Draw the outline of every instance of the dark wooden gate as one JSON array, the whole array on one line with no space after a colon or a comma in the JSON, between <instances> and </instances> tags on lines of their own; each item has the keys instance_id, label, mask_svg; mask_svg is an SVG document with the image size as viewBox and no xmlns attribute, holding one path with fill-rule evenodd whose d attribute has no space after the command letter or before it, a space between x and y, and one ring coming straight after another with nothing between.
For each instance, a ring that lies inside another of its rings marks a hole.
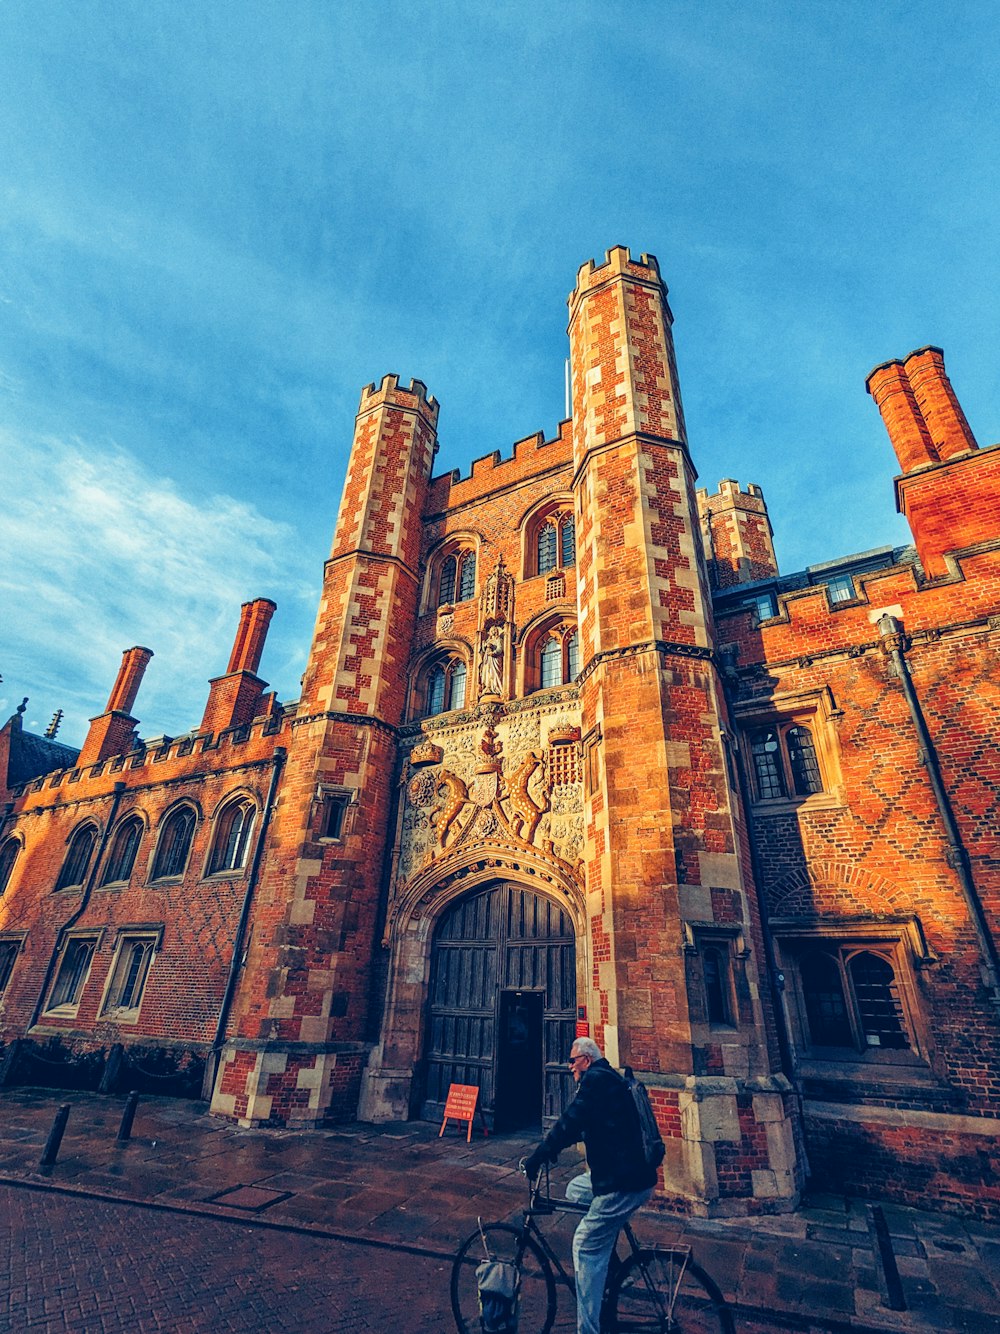
<instances>
[{"instance_id":1,"label":"dark wooden gate","mask_svg":"<svg viewBox=\"0 0 1000 1334\"><path fill-rule=\"evenodd\" d=\"M543 993L542 1090L537 1122L552 1123L572 1096L573 1085L565 1062L576 1032L575 939L571 919L555 903L514 883L495 883L456 902L442 916L433 941L426 1052L424 1118L440 1119L450 1083L473 1084L480 1088L480 1103L491 1126L496 1108L497 1052L501 996L507 990Z\"/></svg>"}]
</instances>

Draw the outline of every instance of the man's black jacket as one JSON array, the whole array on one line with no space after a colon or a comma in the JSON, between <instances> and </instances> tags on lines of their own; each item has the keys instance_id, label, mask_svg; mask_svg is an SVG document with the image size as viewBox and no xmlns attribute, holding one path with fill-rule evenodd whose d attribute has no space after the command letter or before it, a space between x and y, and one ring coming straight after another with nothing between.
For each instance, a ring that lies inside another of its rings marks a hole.
<instances>
[{"instance_id":1,"label":"man's black jacket","mask_svg":"<svg viewBox=\"0 0 1000 1334\"><path fill-rule=\"evenodd\" d=\"M637 1111L625 1080L602 1058L592 1063L582 1076L575 1098L542 1142L539 1151L554 1162L562 1149L583 1140L594 1194L598 1195L621 1191L634 1192L655 1186L657 1178L656 1169L646 1166Z\"/></svg>"}]
</instances>

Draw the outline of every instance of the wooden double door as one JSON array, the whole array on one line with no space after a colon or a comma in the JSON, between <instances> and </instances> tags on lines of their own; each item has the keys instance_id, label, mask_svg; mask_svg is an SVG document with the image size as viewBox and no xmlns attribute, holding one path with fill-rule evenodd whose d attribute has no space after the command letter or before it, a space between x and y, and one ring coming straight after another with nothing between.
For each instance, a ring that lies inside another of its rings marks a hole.
<instances>
[{"instance_id":1,"label":"wooden double door","mask_svg":"<svg viewBox=\"0 0 1000 1334\"><path fill-rule=\"evenodd\" d=\"M573 1085L565 1062L576 1032L575 939L571 919L554 902L515 883L496 882L457 901L442 916L433 939L426 1044L424 1118L440 1120L450 1083L477 1085L487 1122L498 1130L517 1130L551 1124L572 1097Z\"/></svg>"}]
</instances>

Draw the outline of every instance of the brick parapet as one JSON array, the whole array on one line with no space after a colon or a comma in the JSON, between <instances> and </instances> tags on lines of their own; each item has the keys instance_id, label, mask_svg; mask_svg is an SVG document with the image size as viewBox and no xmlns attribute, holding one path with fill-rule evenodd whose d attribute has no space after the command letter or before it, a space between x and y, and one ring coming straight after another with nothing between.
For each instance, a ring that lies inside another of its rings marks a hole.
<instances>
[{"instance_id":1,"label":"brick parapet","mask_svg":"<svg viewBox=\"0 0 1000 1334\"><path fill-rule=\"evenodd\" d=\"M558 472L572 463L572 422L568 419L560 422L557 436L547 439L540 431L515 442L510 456L504 457L496 450L475 460L468 476L464 477L456 470L431 478L425 508L425 516L429 522L446 517L453 522L459 519L464 506L498 499L504 491Z\"/></svg>"}]
</instances>

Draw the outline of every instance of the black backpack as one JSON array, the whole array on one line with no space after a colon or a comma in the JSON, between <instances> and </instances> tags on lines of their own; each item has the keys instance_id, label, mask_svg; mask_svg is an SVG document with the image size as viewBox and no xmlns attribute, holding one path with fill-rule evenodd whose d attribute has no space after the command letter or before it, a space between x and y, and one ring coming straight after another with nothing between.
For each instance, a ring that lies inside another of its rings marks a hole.
<instances>
[{"instance_id":1,"label":"black backpack","mask_svg":"<svg viewBox=\"0 0 1000 1334\"><path fill-rule=\"evenodd\" d=\"M651 1168L658 1168L665 1157L665 1147L646 1088L642 1082L636 1079L630 1066L625 1066L624 1071L624 1078L637 1112L642 1142L643 1154L646 1165Z\"/></svg>"}]
</instances>

